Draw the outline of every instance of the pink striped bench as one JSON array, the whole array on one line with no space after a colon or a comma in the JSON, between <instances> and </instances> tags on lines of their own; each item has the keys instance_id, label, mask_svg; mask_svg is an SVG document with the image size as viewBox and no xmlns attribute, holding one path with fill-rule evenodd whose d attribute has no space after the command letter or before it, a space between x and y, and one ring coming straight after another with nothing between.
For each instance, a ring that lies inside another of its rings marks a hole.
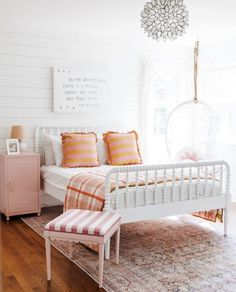
<instances>
[{"instance_id":1,"label":"pink striped bench","mask_svg":"<svg viewBox=\"0 0 236 292\"><path fill-rule=\"evenodd\" d=\"M50 282L51 276L51 246L50 239L64 240L68 240L70 243L70 258L72 255L72 242L83 242L94 243L99 244L99 287L102 287L103 270L104 262L104 246L115 232L116 234L116 263L119 264L119 252L120 230L121 217L118 213L110 212L104 212L84 210L74 209L70 209L61 215L50 222L46 224L44 232L46 251L47 274L47 278Z\"/></svg>"}]
</instances>

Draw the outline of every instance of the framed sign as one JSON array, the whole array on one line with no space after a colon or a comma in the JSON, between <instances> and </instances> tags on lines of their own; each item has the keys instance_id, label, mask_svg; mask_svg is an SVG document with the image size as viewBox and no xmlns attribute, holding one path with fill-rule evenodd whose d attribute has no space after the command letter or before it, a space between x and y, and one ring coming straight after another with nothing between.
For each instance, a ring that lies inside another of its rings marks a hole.
<instances>
[{"instance_id":1,"label":"framed sign","mask_svg":"<svg viewBox=\"0 0 236 292\"><path fill-rule=\"evenodd\" d=\"M105 69L100 69L98 70L82 68L83 69L72 69L54 68L53 81L54 98L53 109L56 112L74 112L97 113L104 113L108 110L109 104L109 72Z\"/></svg>"}]
</instances>

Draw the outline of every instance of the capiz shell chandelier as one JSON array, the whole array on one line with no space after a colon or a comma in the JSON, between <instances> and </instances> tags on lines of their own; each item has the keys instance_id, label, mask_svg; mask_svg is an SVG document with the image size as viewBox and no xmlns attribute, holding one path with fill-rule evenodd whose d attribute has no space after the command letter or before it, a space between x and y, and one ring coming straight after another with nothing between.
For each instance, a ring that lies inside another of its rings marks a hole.
<instances>
[{"instance_id":1,"label":"capiz shell chandelier","mask_svg":"<svg viewBox=\"0 0 236 292\"><path fill-rule=\"evenodd\" d=\"M189 25L189 14L187 10L185 5L183 4L183 0L153 0L145 4L144 8L141 12L141 27L143 27L145 32L151 37L155 40L161 40L159 39L168 40L166 39L175 40L178 36L182 36L185 32L185 28Z\"/></svg>"}]
</instances>

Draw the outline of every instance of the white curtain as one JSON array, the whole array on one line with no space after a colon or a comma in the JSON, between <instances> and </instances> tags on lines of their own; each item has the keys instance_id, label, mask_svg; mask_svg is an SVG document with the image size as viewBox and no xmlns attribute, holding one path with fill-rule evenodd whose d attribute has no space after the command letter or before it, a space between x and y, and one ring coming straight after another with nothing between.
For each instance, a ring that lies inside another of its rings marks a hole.
<instances>
[{"instance_id":1,"label":"white curtain","mask_svg":"<svg viewBox=\"0 0 236 292\"><path fill-rule=\"evenodd\" d=\"M140 108L140 122L141 134L140 136L142 153L143 159L145 163L151 163L152 159L151 154L151 147L153 132L154 121L153 120L154 117L153 112L153 80L154 68L153 64L151 60L149 60L144 62L143 69L143 85L141 97Z\"/></svg>"}]
</instances>

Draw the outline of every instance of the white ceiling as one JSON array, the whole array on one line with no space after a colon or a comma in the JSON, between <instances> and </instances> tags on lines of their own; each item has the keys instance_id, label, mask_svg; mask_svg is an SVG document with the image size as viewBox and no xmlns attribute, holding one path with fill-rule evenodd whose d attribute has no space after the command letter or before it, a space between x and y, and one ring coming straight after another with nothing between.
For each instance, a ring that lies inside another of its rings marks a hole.
<instances>
[{"instance_id":1,"label":"white ceiling","mask_svg":"<svg viewBox=\"0 0 236 292\"><path fill-rule=\"evenodd\" d=\"M146 1L144 0L37 0L0 0L0 20L5 23L26 26L31 26L44 29L76 32L82 34L86 34L126 40L130 40L147 41L147 37L140 27L140 13ZM187 29L187 33L177 41L174 41L179 44L191 44L197 38L206 42L211 42L233 38L236 38L236 0L184 0L190 15L190 25ZM156 42L150 40L147 42Z\"/></svg>"}]
</instances>

